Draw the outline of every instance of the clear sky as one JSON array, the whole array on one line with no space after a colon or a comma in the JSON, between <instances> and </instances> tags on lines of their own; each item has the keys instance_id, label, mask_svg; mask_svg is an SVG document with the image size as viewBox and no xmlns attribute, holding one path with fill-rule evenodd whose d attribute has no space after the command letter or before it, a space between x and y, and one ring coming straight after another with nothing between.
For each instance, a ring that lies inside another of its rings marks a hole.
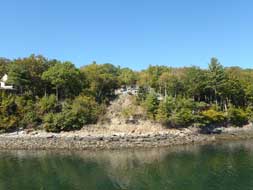
<instances>
[{"instance_id":1,"label":"clear sky","mask_svg":"<svg viewBox=\"0 0 253 190\"><path fill-rule=\"evenodd\" d=\"M234 65L246 68L253 68L253 0L247 0L0 0L0 57L15 58L28 56L33 53L42 55L46 57L72 61L78 67L90 63L95 60L99 63L110 63L139 70L145 68L149 65L186 66L196 65L202 67L206 67L211 57L216 56L224 66Z\"/></svg>"}]
</instances>

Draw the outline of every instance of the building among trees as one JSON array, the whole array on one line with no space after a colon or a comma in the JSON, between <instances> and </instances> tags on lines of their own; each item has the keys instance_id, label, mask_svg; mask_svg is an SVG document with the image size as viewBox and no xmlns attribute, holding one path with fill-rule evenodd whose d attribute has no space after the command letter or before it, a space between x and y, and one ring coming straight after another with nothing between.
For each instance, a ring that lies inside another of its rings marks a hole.
<instances>
[{"instance_id":1,"label":"building among trees","mask_svg":"<svg viewBox=\"0 0 253 190\"><path fill-rule=\"evenodd\" d=\"M7 74L3 74L5 75L1 78L0 83L0 89L13 90L14 89L12 85L6 85L6 83L8 79L8 75Z\"/></svg>"},{"instance_id":2,"label":"building among trees","mask_svg":"<svg viewBox=\"0 0 253 190\"><path fill-rule=\"evenodd\" d=\"M115 90L115 94L117 95L126 94L136 95L137 96L138 94L139 86L135 85L131 85L125 86L126 85L122 86L122 87Z\"/></svg>"}]
</instances>

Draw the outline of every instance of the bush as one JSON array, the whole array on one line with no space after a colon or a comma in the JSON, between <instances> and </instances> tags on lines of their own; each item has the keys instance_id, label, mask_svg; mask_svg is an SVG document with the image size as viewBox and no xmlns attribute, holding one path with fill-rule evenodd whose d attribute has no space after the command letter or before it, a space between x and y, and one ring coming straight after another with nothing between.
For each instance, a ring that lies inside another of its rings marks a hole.
<instances>
[{"instance_id":1,"label":"bush","mask_svg":"<svg viewBox=\"0 0 253 190\"><path fill-rule=\"evenodd\" d=\"M248 116L246 112L244 110L231 106L228 110L228 117L229 123L231 123L233 125L241 127L242 126L248 123Z\"/></svg>"},{"instance_id":2,"label":"bush","mask_svg":"<svg viewBox=\"0 0 253 190\"><path fill-rule=\"evenodd\" d=\"M161 101L159 105L156 117L157 121L163 124L164 125L168 125L170 120L171 119L169 119L171 115L171 111L169 109L169 105L168 107L167 102Z\"/></svg>"},{"instance_id":3,"label":"bush","mask_svg":"<svg viewBox=\"0 0 253 190\"><path fill-rule=\"evenodd\" d=\"M38 126L41 122L41 120L38 115L35 104L35 101L34 101L29 98L29 96L17 96L15 100L17 107L19 119L19 127L25 128L29 127L29 128Z\"/></svg>"},{"instance_id":4,"label":"bush","mask_svg":"<svg viewBox=\"0 0 253 190\"><path fill-rule=\"evenodd\" d=\"M148 94L144 103L144 106L146 110L147 114L148 117L154 120L155 120L155 117L157 113L158 105L159 107L159 102L157 98L157 96L154 92L149 94Z\"/></svg>"},{"instance_id":5,"label":"bush","mask_svg":"<svg viewBox=\"0 0 253 190\"><path fill-rule=\"evenodd\" d=\"M8 131L13 130L17 128L19 123L18 107L13 96L10 96L2 95L0 105L0 129L6 131Z\"/></svg>"},{"instance_id":6,"label":"bush","mask_svg":"<svg viewBox=\"0 0 253 190\"><path fill-rule=\"evenodd\" d=\"M60 132L61 130L61 126L59 125L61 125L59 121L60 121L59 118L59 113L57 114L49 113L45 115L43 119L44 124L43 126L47 132Z\"/></svg>"},{"instance_id":7,"label":"bush","mask_svg":"<svg viewBox=\"0 0 253 190\"><path fill-rule=\"evenodd\" d=\"M83 96L78 96L73 100L72 104L64 103L63 102L63 107L62 112L53 114L54 113L50 113L45 116L43 120L44 120L44 127L47 131L54 132L65 131L76 130L81 128L86 124L91 124L96 122L101 111L100 107L99 106L95 101L94 99L89 97Z\"/></svg>"},{"instance_id":8,"label":"bush","mask_svg":"<svg viewBox=\"0 0 253 190\"><path fill-rule=\"evenodd\" d=\"M77 118L70 112L68 112L64 111L66 112L62 112L55 114L50 113L45 116L44 121L45 122L44 127L48 132L54 132L67 131L75 129L79 129L83 126L78 125L77 120L76 122Z\"/></svg>"},{"instance_id":9,"label":"bush","mask_svg":"<svg viewBox=\"0 0 253 190\"><path fill-rule=\"evenodd\" d=\"M253 122L253 106L248 106L246 110L247 115L249 122Z\"/></svg>"},{"instance_id":10,"label":"bush","mask_svg":"<svg viewBox=\"0 0 253 190\"><path fill-rule=\"evenodd\" d=\"M91 124L96 123L97 120L102 110L98 103L96 102L94 98L85 96L79 96L75 98L71 107L71 111L77 118L78 116L78 122L83 125L86 124Z\"/></svg>"},{"instance_id":11,"label":"bush","mask_svg":"<svg viewBox=\"0 0 253 190\"><path fill-rule=\"evenodd\" d=\"M0 110L1 114L7 116L17 114L18 107L15 101L15 98L12 96L6 96L8 97L3 97L2 102L1 100L1 105Z\"/></svg>"},{"instance_id":12,"label":"bush","mask_svg":"<svg viewBox=\"0 0 253 190\"><path fill-rule=\"evenodd\" d=\"M55 95L49 95L51 96L46 96L42 97L38 103L38 109L39 113L43 114L46 113L52 112L56 112L60 110L60 105L58 103Z\"/></svg>"},{"instance_id":13,"label":"bush","mask_svg":"<svg viewBox=\"0 0 253 190\"><path fill-rule=\"evenodd\" d=\"M42 121L40 117L37 115L36 111L29 111L25 113L24 113L22 118L19 124L20 127L27 128L27 127L30 128L34 128L38 126L41 122Z\"/></svg>"},{"instance_id":14,"label":"bush","mask_svg":"<svg viewBox=\"0 0 253 190\"><path fill-rule=\"evenodd\" d=\"M174 127L187 127L191 125L194 121L195 116L194 115L192 112L192 110L186 108L182 108L182 109L177 110L177 112L173 113L169 120L170 120L170 124Z\"/></svg>"},{"instance_id":15,"label":"bush","mask_svg":"<svg viewBox=\"0 0 253 190\"><path fill-rule=\"evenodd\" d=\"M171 97L167 97L165 101L160 102L156 117L158 121L165 125L169 125L173 127L186 127L191 125L196 119L198 111L197 110L197 105L190 99L176 99Z\"/></svg>"},{"instance_id":16,"label":"bush","mask_svg":"<svg viewBox=\"0 0 253 190\"><path fill-rule=\"evenodd\" d=\"M201 114L203 117L202 116L202 120L201 122L205 125L224 125L227 120L227 118L223 112L215 110L216 109L211 108L208 110L202 111Z\"/></svg>"},{"instance_id":17,"label":"bush","mask_svg":"<svg viewBox=\"0 0 253 190\"><path fill-rule=\"evenodd\" d=\"M1 115L0 118L0 130L6 131L10 131L15 130L18 126L19 122L19 118L15 116L5 116Z\"/></svg>"}]
</instances>

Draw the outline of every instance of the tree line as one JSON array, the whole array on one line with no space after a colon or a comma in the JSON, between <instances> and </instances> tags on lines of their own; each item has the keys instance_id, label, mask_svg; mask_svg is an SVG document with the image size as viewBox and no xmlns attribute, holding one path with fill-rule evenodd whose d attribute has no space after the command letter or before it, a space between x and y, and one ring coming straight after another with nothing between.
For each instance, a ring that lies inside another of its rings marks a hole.
<instances>
[{"instance_id":1,"label":"tree line","mask_svg":"<svg viewBox=\"0 0 253 190\"><path fill-rule=\"evenodd\" d=\"M224 68L216 58L212 58L207 69L202 69L196 66L180 68L173 68L162 66L151 66L146 70L140 73L139 74L139 82L142 88L143 93L141 98L149 116L152 119L163 123L167 126L184 127L193 125L202 126L224 126L228 125L241 126L248 123L252 120L253 100L253 69L242 69L239 67L230 67ZM163 101L158 101L157 96L157 92L165 97ZM153 93L146 93L149 86L154 89Z\"/></svg>"},{"instance_id":2,"label":"tree line","mask_svg":"<svg viewBox=\"0 0 253 190\"><path fill-rule=\"evenodd\" d=\"M236 67L223 67L216 58L212 58L207 69L202 69L196 66L179 68L175 68L164 66L150 66L146 69L141 71L134 71L129 68L122 68L108 63L104 64L91 63L80 68L76 68L74 64L70 62L64 62L54 59L50 60L40 55L32 55L28 57L10 60L5 58L0 58L0 74L1 78L6 72L8 75L8 84L14 85L15 90L9 92L1 88L0 107L0 131L9 131L21 128L43 128L47 130L56 132L64 130L66 131L79 129L85 125L96 123L100 116L104 114L106 108L112 99L116 98L114 91L121 86L138 85L139 89L137 99L138 104L145 109L145 117L155 122L159 122L169 127L186 127L194 125L202 126L213 125L234 125L241 126L251 121L253 113L253 70Z\"/></svg>"}]
</instances>

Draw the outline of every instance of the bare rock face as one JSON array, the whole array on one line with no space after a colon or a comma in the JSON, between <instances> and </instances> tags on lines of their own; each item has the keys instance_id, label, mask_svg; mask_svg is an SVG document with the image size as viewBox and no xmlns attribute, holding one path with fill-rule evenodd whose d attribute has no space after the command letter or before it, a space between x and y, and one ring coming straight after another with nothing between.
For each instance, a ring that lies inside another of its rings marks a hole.
<instances>
[{"instance_id":1,"label":"bare rock face","mask_svg":"<svg viewBox=\"0 0 253 190\"><path fill-rule=\"evenodd\" d=\"M121 124L138 125L143 124L145 121L144 115L144 111L142 107L136 104L136 97L133 95L125 94L121 94L116 100L112 101L110 106L107 109L106 113L100 120L98 124L108 125L110 128L110 126L123 125Z\"/></svg>"}]
</instances>

